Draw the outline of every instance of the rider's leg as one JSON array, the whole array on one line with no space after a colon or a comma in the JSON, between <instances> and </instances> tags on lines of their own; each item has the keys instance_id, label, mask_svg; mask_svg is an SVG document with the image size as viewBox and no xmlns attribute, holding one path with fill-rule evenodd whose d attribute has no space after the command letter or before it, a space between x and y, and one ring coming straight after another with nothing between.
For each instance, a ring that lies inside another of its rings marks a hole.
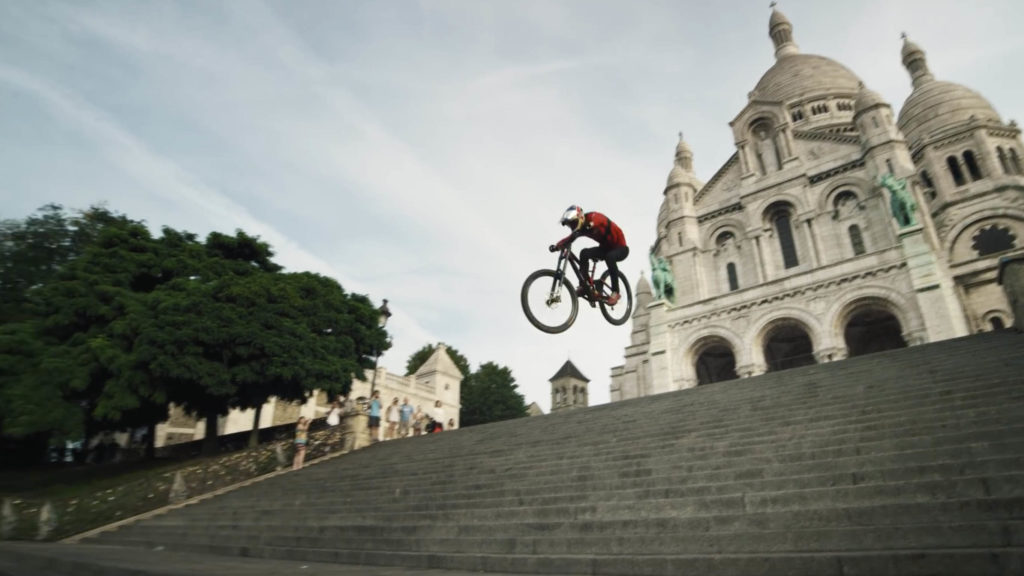
<instances>
[{"instance_id":1,"label":"rider's leg","mask_svg":"<svg viewBox=\"0 0 1024 576\"><path fill-rule=\"evenodd\" d=\"M605 256L605 261L611 277L611 289L613 293L619 293L619 274L617 262L624 260L629 254L629 246L621 246L609 250Z\"/></svg>"},{"instance_id":2,"label":"rider's leg","mask_svg":"<svg viewBox=\"0 0 1024 576\"><path fill-rule=\"evenodd\" d=\"M601 260L605 258L605 253L599 246L586 248L580 251L580 267L583 274L590 283L593 284L593 278L590 277L591 272L590 267L590 260Z\"/></svg>"}]
</instances>

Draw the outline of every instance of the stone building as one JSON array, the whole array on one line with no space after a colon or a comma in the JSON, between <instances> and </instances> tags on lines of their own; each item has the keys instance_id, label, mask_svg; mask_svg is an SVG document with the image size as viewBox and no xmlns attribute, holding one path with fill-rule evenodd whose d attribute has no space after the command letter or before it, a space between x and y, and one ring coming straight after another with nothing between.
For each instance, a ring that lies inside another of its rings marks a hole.
<instances>
[{"instance_id":1,"label":"stone building","mask_svg":"<svg viewBox=\"0 0 1024 576\"><path fill-rule=\"evenodd\" d=\"M382 403L386 406L397 396L400 402L407 397L413 406L420 406L429 414L436 400L441 400L446 416L454 418L457 428L460 423L460 399L462 375L448 353L446 345L439 343L434 352L414 374L407 376L389 373L385 367L377 367L376 376L368 370L363 379L353 380L350 394L351 398L369 397L371 386L380 391ZM284 402L272 397L263 407L260 414L259 428L295 423L299 417L316 418L325 416L330 409L331 401L323 391L311 395L304 403ZM202 439L205 434L204 422L186 413L179 407L172 407L170 418L156 428L156 447ZM222 435L251 431L256 410L236 410L219 419L218 434Z\"/></svg>"},{"instance_id":2,"label":"stone building","mask_svg":"<svg viewBox=\"0 0 1024 576\"><path fill-rule=\"evenodd\" d=\"M933 77L922 48L904 37L902 57L913 87L898 114L850 70L829 58L799 52L789 19L774 9L768 27L777 60L749 94L749 102L730 123L737 150L706 184L695 177L691 149L681 137L657 218L657 239L651 250L652 278L638 280L631 338L623 365L612 369L611 400L615 401L1006 327L1013 323L1012 311L996 280L999 257L1024 252L1019 239L1024 235L1024 152L1017 123L1003 121L988 101L969 88Z\"/></svg>"},{"instance_id":3,"label":"stone building","mask_svg":"<svg viewBox=\"0 0 1024 576\"><path fill-rule=\"evenodd\" d=\"M588 385L589 381L569 359L563 365L549 381L552 388L551 413L578 408L586 408L589 404Z\"/></svg>"}]
</instances>

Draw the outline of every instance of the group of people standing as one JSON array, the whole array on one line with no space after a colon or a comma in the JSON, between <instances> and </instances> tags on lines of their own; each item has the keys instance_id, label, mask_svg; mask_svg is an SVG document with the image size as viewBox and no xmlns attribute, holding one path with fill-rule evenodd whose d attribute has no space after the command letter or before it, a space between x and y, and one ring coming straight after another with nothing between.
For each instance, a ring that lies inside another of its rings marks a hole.
<instances>
[{"instance_id":1,"label":"group of people standing","mask_svg":"<svg viewBox=\"0 0 1024 576\"><path fill-rule=\"evenodd\" d=\"M412 407L407 396L400 405L398 397L394 397L392 403L385 409L382 404L379 391L375 391L368 404L369 420L368 426L372 442L440 432L455 429L455 418L445 418L445 412L440 400L435 401L434 405L429 412L422 410L421 406ZM300 469L304 462L311 420L305 417L300 417L296 426L294 443L295 451L293 462L293 469ZM356 404L352 399L343 397L334 402L326 418L326 423L331 427L339 425L343 415L352 413L357 409ZM384 414L386 425L382 439L380 433L382 413Z\"/></svg>"},{"instance_id":2,"label":"group of people standing","mask_svg":"<svg viewBox=\"0 0 1024 576\"><path fill-rule=\"evenodd\" d=\"M447 429L454 429L455 423L454 418L445 419L444 409L440 400L435 401L433 408L428 412L424 411L420 405L413 408L406 396L400 405L398 396L394 397L392 403L385 408L380 400L380 391L375 391L369 402L369 426L371 441L388 440L407 437L411 435L416 436L426 433L437 433ZM382 412L386 426L384 430L383 439L380 435Z\"/></svg>"}]
</instances>

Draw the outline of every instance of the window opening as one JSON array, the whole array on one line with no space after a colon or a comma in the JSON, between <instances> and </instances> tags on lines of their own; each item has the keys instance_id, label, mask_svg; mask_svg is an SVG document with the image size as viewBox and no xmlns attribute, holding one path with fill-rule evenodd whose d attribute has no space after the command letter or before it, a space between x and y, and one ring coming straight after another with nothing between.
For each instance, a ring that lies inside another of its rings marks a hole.
<instances>
[{"instance_id":1,"label":"window opening","mask_svg":"<svg viewBox=\"0 0 1024 576\"><path fill-rule=\"evenodd\" d=\"M947 164L956 186L963 186L966 182L958 160L956 156L947 156Z\"/></svg>"},{"instance_id":2,"label":"window opening","mask_svg":"<svg viewBox=\"0 0 1024 576\"><path fill-rule=\"evenodd\" d=\"M858 225L855 224L850 226L848 230L853 251L855 255L861 255L866 252L861 231Z\"/></svg>"}]
</instances>

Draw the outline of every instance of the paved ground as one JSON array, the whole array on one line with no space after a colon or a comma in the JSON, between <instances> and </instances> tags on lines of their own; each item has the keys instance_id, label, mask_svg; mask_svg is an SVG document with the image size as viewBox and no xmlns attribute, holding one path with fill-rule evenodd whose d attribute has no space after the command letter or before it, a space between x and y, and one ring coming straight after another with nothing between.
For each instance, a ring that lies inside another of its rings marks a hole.
<instances>
[{"instance_id":1,"label":"paved ground","mask_svg":"<svg viewBox=\"0 0 1024 576\"><path fill-rule=\"evenodd\" d=\"M417 575L440 576L481 576L478 572L430 570L390 567L359 566L216 556L119 547L57 543L38 543L8 542L0 544L0 576L293 576L410 576ZM487 573L491 576L503 576L495 573Z\"/></svg>"}]
</instances>

